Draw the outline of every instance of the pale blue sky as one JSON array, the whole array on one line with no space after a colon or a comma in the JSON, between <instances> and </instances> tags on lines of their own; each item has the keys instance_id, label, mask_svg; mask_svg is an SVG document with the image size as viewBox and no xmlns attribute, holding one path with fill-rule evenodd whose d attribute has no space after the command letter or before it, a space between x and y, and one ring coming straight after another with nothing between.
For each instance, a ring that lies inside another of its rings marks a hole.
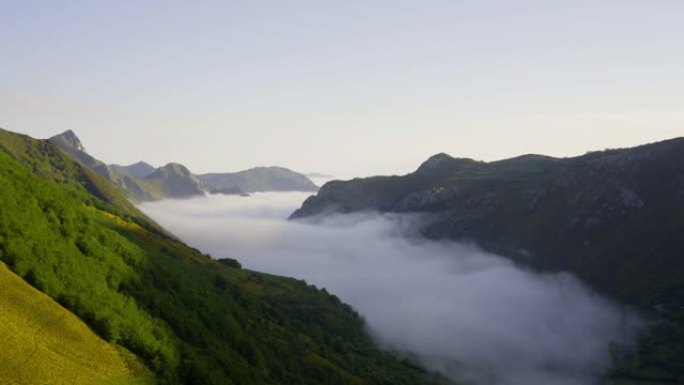
<instances>
[{"instance_id":1,"label":"pale blue sky","mask_svg":"<svg viewBox=\"0 0 684 385\"><path fill-rule=\"evenodd\" d=\"M77 132L91 153L107 162L130 163L143 159L156 165L178 160L197 172L237 170L257 165L280 165L303 171L329 172L341 176L410 172L429 155L439 152L488 160L532 152L563 156L609 147L620 147L684 135L684 1L417 1L0 1L0 127L43 138L70 128Z\"/></svg>"}]
</instances>

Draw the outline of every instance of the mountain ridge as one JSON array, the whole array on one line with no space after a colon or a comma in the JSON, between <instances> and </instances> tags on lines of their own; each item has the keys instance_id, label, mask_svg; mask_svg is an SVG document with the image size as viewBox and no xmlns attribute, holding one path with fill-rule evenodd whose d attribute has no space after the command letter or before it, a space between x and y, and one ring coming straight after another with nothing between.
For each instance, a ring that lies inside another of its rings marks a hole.
<instances>
[{"instance_id":1,"label":"mountain ridge","mask_svg":"<svg viewBox=\"0 0 684 385\"><path fill-rule=\"evenodd\" d=\"M684 240L684 138L676 138L629 148L597 151L570 158L556 158L539 155L526 155L493 162L482 162L437 154L426 161L414 172L401 176L382 176L325 183L315 196L309 197L290 219L337 213L371 211L398 213L421 213L426 221L419 231L427 238L474 242L487 250L509 258L521 265L541 271L569 271L596 290L638 308L656 320L656 325L645 339L634 361L616 370L621 373L650 373L650 380L676 384L684 379L684 297L684 262L681 258Z\"/></svg>"},{"instance_id":2,"label":"mountain ridge","mask_svg":"<svg viewBox=\"0 0 684 385\"><path fill-rule=\"evenodd\" d=\"M71 129L48 139L75 157L86 166L91 168L121 189L128 198L134 201L151 201L169 198L186 198L205 195L205 193L236 195L245 196L249 193L271 191L317 191L317 186L304 175L283 167L256 167L246 170L228 173L212 173L196 175L181 164L172 162L158 168L152 166L142 161L129 165L108 165L87 153L81 141Z\"/></svg>"},{"instance_id":3,"label":"mountain ridge","mask_svg":"<svg viewBox=\"0 0 684 385\"><path fill-rule=\"evenodd\" d=\"M148 175L152 173L157 168L143 161L139 161L133 164L125 166L116 164L110 164L109 167L114 169L131 177L138 178L143 178Z\"/></svg>"}]
</instances>

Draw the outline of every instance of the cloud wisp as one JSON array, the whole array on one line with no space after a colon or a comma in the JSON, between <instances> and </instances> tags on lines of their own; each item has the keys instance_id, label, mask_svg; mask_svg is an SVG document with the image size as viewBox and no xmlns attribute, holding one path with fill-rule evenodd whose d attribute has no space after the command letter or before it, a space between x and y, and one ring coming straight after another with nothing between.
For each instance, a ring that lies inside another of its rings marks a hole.
<instances>
[{"instance_id":1,"label":"cloud wisp","mask_svg":"<svg viewBox=\"0 0 684 385\"><path fill-rule=\"evenodd\" d=\"M229 257L238 259L246 268L300 278L326 289L354 307L365 319L372 335L383 347L412 354L427 366L466 383L482 385L582 385L591 384L611 365L611 351L617 346L629 346L643 324L637 316L587 289L569 274L538 274L521 269L504 258L484 252L473 245L432 241L406 236L420 219L416 217L383 215L370 213L332 216L313 223L285 221L287 217L307 196L299 193L261 193L250 197L216 196L179 201L173 200L145 204L140 207L164 226L187 242L217 258Z\"/></svg>"}]
</instances>

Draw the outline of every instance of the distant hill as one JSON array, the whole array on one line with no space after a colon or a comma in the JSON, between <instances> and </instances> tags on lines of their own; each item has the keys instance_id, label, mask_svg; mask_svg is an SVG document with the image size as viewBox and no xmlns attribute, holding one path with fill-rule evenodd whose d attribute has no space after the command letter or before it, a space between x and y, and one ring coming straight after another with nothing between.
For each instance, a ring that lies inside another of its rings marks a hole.
<instances>
[{"instance_id":1,"label":"distant hill","mask_svg":"<svg viewBox=\"0 0 684 385\"><path fill-rule=\"evenodd\" d=\"M155 167L143 161L141 161L134 164L126 166L116 165L109 165L110 168L134 178L143 178L149 175L157 169Z\"/></svg>"},{"instance_id":2,"label":"distant hill","mask_svg":"<svg viewBox=\"0 0 684 385\"><path fill-rule=\"evenodd\" d=\"M213 173L198 175L199 179L208 187L217 190L237 187L245 192L284 191L316 191L318 188L309 178L304 175L282 167L257 167L248 170L231 173Z\"/></svg>"},{"instance_id":3,"label":"distant hill","mask_svg":"<svg viewBox=\"0 0 684 385\"><path fill-rule=\"evenodd\" d=\"M170 163L155 170L151 173L143 178L137 179L139 185L141 185L145 191L151 195L153 199L174 198L184 198L201 195L204 195L204 190L201 181L184 166L177 163Z\"/></svg>"},{"instance_id":4,"label":"distant hill","mask_svg":"<svg viewBox=\"0 0 684 385\"><path fill-rule=\"evenodd\" d=\"M640 378L661 383L684 383L684 185L684 137L632 148L594 152L578 157L562 159L539 155L526 155L494 162L483 162L438 154L425 161L415 172L402 176L384 176L327 183L290 217L298 218L335 212L374 210L382 212L423 213L427 219L421 233L430 238L474 241L488 250L508 257L526 266L547 271L570 271L597 290L639 308L659 320L659 324L645 340L638 355L623 374L629 379Z\"/></svg>"},{"instance_id":5,"label":"distant hill","mask_svg":"<svg viewBox=\"0 0 684 385\"><path fill-rule=\"evenodd\" d=\"M296 384L435 385L447 383L413 363L377 349L367 334L361 317L338 299L299 280L242 270L235 260L216 261L173 238L132 206L115 186L54 143L0 130L0 291L0 382L11 384L46 384L111 383L100 379L125 379L111 384L128 384L148 370L134 366L140 360L152 371L158 384L257 385ZM147 176L152 180L162 178L187 180L188 170L172 163ZM121 345L138 357L133 357L115 346ZM46 295L42 295L27 287L26 282Z\"/></svg>"}]
</instances>

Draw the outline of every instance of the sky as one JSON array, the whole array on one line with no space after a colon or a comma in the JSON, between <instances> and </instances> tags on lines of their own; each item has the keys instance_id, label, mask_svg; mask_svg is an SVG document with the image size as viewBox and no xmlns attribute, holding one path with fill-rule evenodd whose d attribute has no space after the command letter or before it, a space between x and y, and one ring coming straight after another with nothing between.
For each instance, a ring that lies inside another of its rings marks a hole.
<instances>
[{"instance_id":1,"label":"sky","mask_svg":"<svg viewBox=\"0 0 684 385\"><path fill-rule=\"evenodd\" d=\"M0 127L44 138L72 128L92 155L108 163L128 164L142 159L157 166L173 161L183 163L196 173L234 171L255 166L279 165L303 172L322 172L341 177L409 173L428 157L439 152L489 161L529 153L569 156L606 148L625 147L684 135L684 23L684 1L613 0L589 1L401 1L358 0L338 1L70 1L0 0Z\"/></svg>"}]
</instances>

